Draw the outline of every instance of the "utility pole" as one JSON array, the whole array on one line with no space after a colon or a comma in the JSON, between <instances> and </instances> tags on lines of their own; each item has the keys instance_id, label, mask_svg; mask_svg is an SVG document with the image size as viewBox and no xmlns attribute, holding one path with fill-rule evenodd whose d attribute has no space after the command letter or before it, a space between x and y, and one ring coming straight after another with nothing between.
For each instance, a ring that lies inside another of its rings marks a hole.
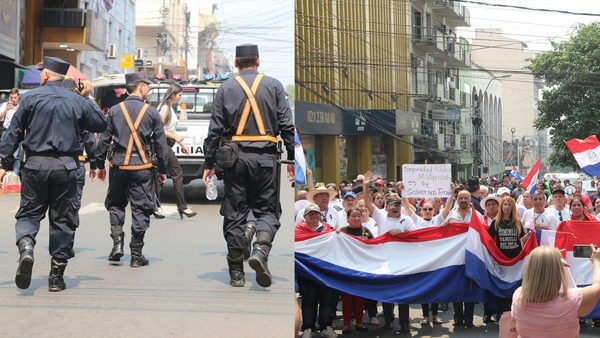
<instances>
[{"instance_id":1,"label":"utility pole","mask_svg":"<svg viewBox=\"0 0 600 338\"><path fill-rule=\"evenodd\" d=\"M483 142L482 137L482 127L481 104L481 100L475 93L474 98L475 104L473 112L472 120L472 124L474 129L474 136L472 148L473 153L474 163L476 167L476 172L478 177L482 177L482 167L483 163L482 158L482 146Z\"/></svg>"},{"instance_id":2,"label":"utility pole","mask_svg":"<svg viewBox=\"0 0 600 338\"><path fill-rule=\"evenodd\" d=\"M186 4L185 10L186 10L185 16L186 18L185 36L185 40L184 45L185 46L184 55L186 67L186 73L188 70L188 53L190 49L189 35L190 29L191 13L188 9ZM186 76L187 78L187 73Z\"/></svg>"}]
</instances>

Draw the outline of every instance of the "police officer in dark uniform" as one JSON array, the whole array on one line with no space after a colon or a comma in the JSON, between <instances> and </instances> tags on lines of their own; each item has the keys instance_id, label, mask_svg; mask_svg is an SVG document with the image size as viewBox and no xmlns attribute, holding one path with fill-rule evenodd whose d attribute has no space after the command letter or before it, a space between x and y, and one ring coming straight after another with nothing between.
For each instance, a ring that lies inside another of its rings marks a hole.
<instances>
[{"instance_id":1,"label":"police officer in dark uniform","mask_svg":"<svg viewBox=\"0 0 600 338\"><path fill-rule=\"evenodd\" d=\"M31 90L23 95L18 109L0 143L0 181L10 161L10 156L22 140L26 158L22 173L22 186L20 207L16 215L16 238L20 256L15 282L19 288L26 289L30 285L33 262L33 250L40 223L49 208L50 237L49 252L52 257L48 285L49 291L62 291L66 288L63 276L68 260L74 256L73 248L75 232L78 225L77 204L77 170L80 165L77 158L79 146L78 137L82 129L92 132L103 132L107 125L106 119L92 101L84 98L63 87L63 79L70 65L59 58L45 57L40 77L41 87Z\"/></svg>"},{"instance_id":2,"label":"police officer in dark uniform","mask_svg":"<svg viewBox=\"0 0 600 338\"><path fill-rule=\"evenodd\" d=\"M150 217L154 210L153 194L154 164L158 165L161 180L165 181L167 154L166 149L167 145L162 122L158 110L144 102L148 97L150 80L140 73L130 73L125 75L127 89L130 95L121 103L113 106L108 113L108 126L105 132L100 136L96 152L98 172L91 175L105 181L104 163L108 152L112 153L108 157L110 167L109 184L105 205L110 214L111 234L113 241L113 247L107 260L117 262L123 256L125 209L129 201L131 205L132 214L131 243L130 241L131 256L130 267L148 266L148 261L142 254L145 233L150 224ZM153 142L155 150L151 150L149 145Z\"/></svg>"},{"instance_id":3,"label":"police officer in dark uniform","mask_svg":"<svg viewBox=\"0 0 600 338\"><path fill-rule=\"evenodd\" d=\"M251 268L255 270L257 283L265 288L271 285L271 275L268 269L267 262L273 239L280 225L278 212L279 206L277 195L277 136L281 135L286 147L288 159L294 160L294 125L291 111L284 88L278 80L258 73L257 69L260 63L257 45L245 44L236 47L235 65L239 71L239 75L223 83L216 93L208 135L204 143L205 161L204 180L214 174L215 160L224 170L225 193L220 212L224 217L224 236L227 243L228 253L227 257L231 286L242 287L245 282L243 268L243 250L252 239L245 236L249 212L252 211L256 225L256 239L248 262ZM227 154L237 154L237 161L229 161ZM293 165L288 165L288 175L293 175ZM219 163L220 157L226 160Z\"/></svg>"},{"instance_id":4,"label":"police officer in dark uniform","mask_svg":"<svg viewBox=\"0 0 600 338\"><path fill-rule=\"evenodd\" d=\"M85 175L86 173L85 164L89 162L90 168L90 177L97 168L96 163L97 163L94 151L96 147L96 138L95 134L83 129L80 132L79 139L78 160L81 164L77 170L77 209L80 210L83 190L85 183ZM83 92L83 86L80 81L78 85L73 79L67 79L62 83L66 88L84 97L87 97L87 93Z\"/></svg>"}]
</instances>

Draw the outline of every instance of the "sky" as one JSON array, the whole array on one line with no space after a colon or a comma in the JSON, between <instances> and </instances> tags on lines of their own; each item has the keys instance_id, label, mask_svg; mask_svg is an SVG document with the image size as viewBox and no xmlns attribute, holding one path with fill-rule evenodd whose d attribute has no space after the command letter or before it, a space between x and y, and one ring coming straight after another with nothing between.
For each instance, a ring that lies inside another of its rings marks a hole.
<instances>
[{"instance_id":1,"label":"sky","mask_svg":"<svg viewBox=\"0 0 600 338\"><path fill-rule=\"evenodd\" d=\"M187 0L191 13L193 36L197 36L198 14L201 9L209 13L213 3L218 4L216 13L221 22L221 31L217 42L220 47L234 54L236 44L255 43L259 45L261 57L261 71L277 78L285 85L294 83L294 0ZM462 3L470 9L471 27L459 28L459 35L469 38L474 37L475 28L501 28L507 36L525 42L528 46L528 50L537 52L551 49L549 38L558 41L566 39L573 33L573 26L578 23L588 23L600 20L600 16L595 17L521 10L509 8L502 8L469 3ZM577 12L591 12L600 14L600 0L480 0L480 2L516 5L537 8L545 8L567 10ZM195 67L197 46L194 46L190 60L190 66Z\"/></svg>"},{"instance_id":2,"label":"sky","mask_svg":"<svg viewBox=\"0 0 600 338\"><path fill-rule=\"evenodd\" d=\"M217 43L221 48L234 54L236 45L247 43L258 44L261 63L259 70L267 75L277 78L285 85L294 84L294 0L187 0L188 6L192 14L191 19L192 32L197 31L199 10L201 9L209 13L213 3L217 4L216 14L220 21L220 33ZM195 48L192 52L193 61L190 66L196 66L197 55Z\"/></svg>"},{"instance_id":3,"label":"sky","mask_svg":"<svg viewBox=\"0 0 600 338\"><path fill-rule=\"evenodd\" d=\"M578 23L590 23L594 21L600 21L600 1L593 0L482 0L480 2L521 6L535 8L542 8L564 10L576 12L598 13L596 17L522 10L511 8L502 8L469 3L462 3L470 9L471 27L458 29L459 34L467 38L474 37L475 28L500 28L504 31L506 36L525 42L528 46L527 50L537 52L551 50L549 39L560 41L567 39L573 32L573 26Z\"/></svg>"}]
</instances>

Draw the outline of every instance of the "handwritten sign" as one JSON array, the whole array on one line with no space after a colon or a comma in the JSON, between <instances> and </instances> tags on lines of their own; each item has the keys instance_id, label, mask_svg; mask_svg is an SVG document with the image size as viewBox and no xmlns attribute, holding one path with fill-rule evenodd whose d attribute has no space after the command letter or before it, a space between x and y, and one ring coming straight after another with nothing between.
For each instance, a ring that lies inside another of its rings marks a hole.
<instances>
[{"instance_id":1,"label":"handwritten sign","mask_svg":"<svg viewBox=\"0 0 600 338\"><path fill-rule=\"evenodd\" d=\"M402 171L404 186L404 190L401 197L423 198L442 197L449 197L451 180L451 164L406 164L402 166Z\"/></svg>"}]
</instances>

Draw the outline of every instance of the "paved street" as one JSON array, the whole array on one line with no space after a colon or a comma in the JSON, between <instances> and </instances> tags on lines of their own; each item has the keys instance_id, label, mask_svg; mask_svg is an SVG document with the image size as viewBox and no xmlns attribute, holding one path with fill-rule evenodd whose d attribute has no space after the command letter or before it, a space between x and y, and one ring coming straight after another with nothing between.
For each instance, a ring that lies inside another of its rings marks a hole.
<instances>
[{"instance_id":1,"label":"paved street","mask_svg":"<svg viewBox=\"0 0 600 338\"><path fill-rule=\"evenodd\" d=\"M230 288L225 256L226 252L218 203L209 204L205 201L190 201L190 207L200 213L195 218L181 220L172 201L163 208L168 218L161 220L152 219L144 252L151 265L134 269L129 267L129 247L120 265L110 265L106 257L113 243L109 235L108 213L102 205L108 184L88 181L84 191L81 213L81 224L77 232L75 244L76 257L70 261L65 273L67 289L59 293L47 292L47 277L50 265L48 250L48 221L44 220L37 238L32 283L28 290L18 290L14 284L14 275L18 258L14 235L14 215L17 209L19 198L16 194L0 195L0 337L275 337L292 337L293 319L292 303L293 269L292 221L285 222L275 241L269 263L274 281L272 287L265 289L256 284L254 271L246 265L246 286L242 288ZM292 220L292 190L288 186L283 192L284 199L282 220ZM125 227L131 226L129 208ZM128 229L125 237L128 244L130 238Z\"/></svg>"},{"instance_id":2,"label":"paved street","mask_svg":"<svg viewBox=\"0 0 600 338\"><path fill-rule=\"evenodd\" d=\"M399 328L396 308L396 317L393 330L383 330L383 324L384 322L383 317L379 317L380 325L376 326L367 325L369 332L360 332L354 331L349 335L343 335L348 337L363 338L384 338L393 337L397 338L408 337L438 338L443 337L498 337L498 325L495 323L484 324L482 319L483 310L479 303L475 309L474 328L454 328L452 325L452 303L448 311L439 311L439 317L445 322L441 325L431 325L423 327L420 324L422 313L420 305L411 305L410 311L411 325L411 334L398 332ZM600 328L595 328L591 327L591 321L588 321L589 326L581 329L580 337L600 337ZM341 336L341 330L343 326L341 318L341 302L337 313L339 319L334 322L336 326L336 332ZM381 304L378 311L382 311Z\"/></svg>"}]
</instances>

